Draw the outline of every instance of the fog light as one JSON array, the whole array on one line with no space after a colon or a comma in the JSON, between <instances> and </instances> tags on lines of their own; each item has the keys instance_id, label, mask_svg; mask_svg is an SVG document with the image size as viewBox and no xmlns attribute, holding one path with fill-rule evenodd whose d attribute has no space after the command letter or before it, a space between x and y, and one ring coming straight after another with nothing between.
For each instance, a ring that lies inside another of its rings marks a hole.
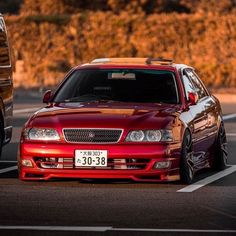
<instances>
[{"instance_id":1,"label":"fog light","mask_svg":"<svg viewBox=\"0 0 236 236\"><path fill-rule=\"evenodd\" d=\"M170 167L170 161L159 161L161 162L157 162L155 163L153 168L156 169L162 169Z\"/></svg>"},{"instance_id":2,"label":"fog light","mask_svg":"<svg viewBox=\"0 0 236 236\"><path fill-rule=\"evenodd\" d=\"M21 163L22 163L22 166L29 167L33 167L33 165L31 161L26 159L23 159Z\"/></svg>"}]
</instances>

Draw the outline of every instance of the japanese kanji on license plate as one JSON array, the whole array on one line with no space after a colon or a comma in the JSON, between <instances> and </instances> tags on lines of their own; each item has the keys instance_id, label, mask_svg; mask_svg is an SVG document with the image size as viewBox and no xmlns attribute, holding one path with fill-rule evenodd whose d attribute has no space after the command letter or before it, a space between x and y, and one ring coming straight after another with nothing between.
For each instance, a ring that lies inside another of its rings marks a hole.
<instances>
[{"instance_id":1,"label":"japanese kanji on license plate","mask_svg":"<svg viewBox=\"0 0 236 236\"><path fill-rule=\"evenodd\" d=\"M107 150L76 150L75 153L75 166L80 167L90 167L107 166Z\"/></svg>"}]
</instances>

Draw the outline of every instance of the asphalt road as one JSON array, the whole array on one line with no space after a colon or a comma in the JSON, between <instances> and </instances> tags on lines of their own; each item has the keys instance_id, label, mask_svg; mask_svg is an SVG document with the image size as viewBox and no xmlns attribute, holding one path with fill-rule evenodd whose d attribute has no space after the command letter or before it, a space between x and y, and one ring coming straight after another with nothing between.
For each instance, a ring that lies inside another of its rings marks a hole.
<instances>
[{"instance_id":1,"label":"asphalt road","mask_svg":"<svg viewBox=\"0 0 236 236\"><path fill-rule=\"evenodd\" d=\"M213 181L217 173L209 170L204 170L197 174L193 187L194 191L188 192L191 187L183 185L178 182L166 184L150 184L127 182L99 181L83 182L76 180L61 180L46 182L20 182L17 177L17 170L15 170L17 149L21 128L33 110L42 106L38 99L26 99L18 98L15 104L13 141L4 148L2 158L0 162L0 235L59 235L176 235L236 235L236 141L236 118L232 118L225 121L229 147L229 168L222 174L226 176ZM223 110L225 114L236 113L236 104L223 104ZM187 187L187 191L178 191ZM209 179L210 184L206 184Z\"/></svg>"}]
</instances>

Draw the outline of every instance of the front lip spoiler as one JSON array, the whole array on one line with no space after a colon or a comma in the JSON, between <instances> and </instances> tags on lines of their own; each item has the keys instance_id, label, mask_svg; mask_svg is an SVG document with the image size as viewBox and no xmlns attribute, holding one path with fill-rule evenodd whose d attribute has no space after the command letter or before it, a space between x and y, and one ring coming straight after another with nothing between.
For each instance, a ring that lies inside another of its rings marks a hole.
<instances>
[{"instance_id":1,"label":"front lip spoiler","mask_svg":"<svg viewBox=\"0 0 236 236\"><path fill-rule=\"evenodd\" d=\"M28 168L22 167L20 173L20 180L46 180L63 178L74 179L127 179L140 182L165 182L179 180L179 168L170 169L150 170L145 169L143 170L78 170L66 170L46 169L32 168Z\"/></svg>"}]
</instances>

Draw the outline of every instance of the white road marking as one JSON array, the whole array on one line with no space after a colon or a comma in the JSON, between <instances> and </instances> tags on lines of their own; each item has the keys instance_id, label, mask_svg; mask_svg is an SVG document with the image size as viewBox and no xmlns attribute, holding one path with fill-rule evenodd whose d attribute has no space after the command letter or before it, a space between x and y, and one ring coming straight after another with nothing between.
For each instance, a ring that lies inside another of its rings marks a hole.
<instances>
[{"instance_id":1,"label":"white road marking","mask_svg":"<svg viewBox=\"0 0 236 236\"><path fill-rule=\"evenodd\" d=\"M236 133L226 133L226 135L232 137L236 137Z\"/></svg>"},{"instance_id":2,"label":"white road marking","mask_svg":"<svg viewBox=\"0 0 236 236\"><path fill-rule=\"evenodd\" d=\"M36 108L32 108L18 109L13 111L13 115L24 113L33 112L39 110L37 109L41 109L38 107L34 107Z\"/></svg>"},{"instance_id":3,"label":"white road marking","mask_svg":"<svg viewBox=\"0 0 236 236\"><path fill-rule=\"evenodd\" d=\"M112 227L100 226L62 226L0 226L0 231L1 229L20 230L28 230L45 231L86 231L95 232L105 232L112 229Z\"/></svg>"},{"instance_id":4,"label":"white road marking","mask_svg":"<svg viewBox=\"0 0 236 236\"><path fill-rule=\"evenodd\" d=\"M226 169L215 174L205 178L197 182L187 186L177 191L178 192L184 192L189 193L187 192L192 192L202 187L226 176L230 174L231 174L236 171L236 165L234 165Z\"/></svg>"},{"instance_id":5,"label":"white road marking","mask_svg":"<svg viewBox=\"0 0 236 236\"><path fill-rule=\"evenodd\" d=\"M5 169L0 169L0 174L5 173L18 169L18 167L16 166L11 166L13 167L3 168Z\"/></svg>"},{"instance_id":6,"label":"white road marking","mask_svg":"<svg viewBox=\"0 0 236 236\"><path fill-rule=\"evenodd\" d=\"M231 114L225 115L223 117L223 120L228 120L234 118L236 118L236 113Z\"/></svg>"},{"instance_id":7,"label":"white road marking","mask_svg":"<svg viewBox=\"0 0 236 236\"><path fill-rule=\"evenodd\" d=\"M17 163L17 161L4 160L0 160L0 163Z\"/></svg>"},{"instance_id":8,"label":"white road marking","mask_svg":"<svg viewBox=\"0 0 236 236\"><path fill-rule=\"evenodd\" d=\"M226 212L222 210L217 209L207 206L201 206L202 208L207 209L218 214L225 216L232 219L236 219L236 216L233 215Z\"/></svg>"},{"instance_id":9,"label":"white road marking","mask_svg":"<svg viewBox=\"0 0 236 236\"><path fill-rule=\"evenodd\" d=\"M224 230L204 229L200 230L202 229L164 229L146 228L111 228L113 229L108 231L124 231L147 232L172 232L195 233L236 233L236 230Z\"/></svg>"},{"instance_id":10,"label":"white road marking","mask_svg":"<svg viewBox=\"0 0 236 236\"><path fill-rule=\"evenodd\" d=\"M24 230L45 231L78 231L97 232L118 231L140 232L169 232L200 233L236 233L236 230L232 230L204 229L174 229L144 228L117 228L109 226L0 226L0 230Z\"/></svg>"}]
</instances>

